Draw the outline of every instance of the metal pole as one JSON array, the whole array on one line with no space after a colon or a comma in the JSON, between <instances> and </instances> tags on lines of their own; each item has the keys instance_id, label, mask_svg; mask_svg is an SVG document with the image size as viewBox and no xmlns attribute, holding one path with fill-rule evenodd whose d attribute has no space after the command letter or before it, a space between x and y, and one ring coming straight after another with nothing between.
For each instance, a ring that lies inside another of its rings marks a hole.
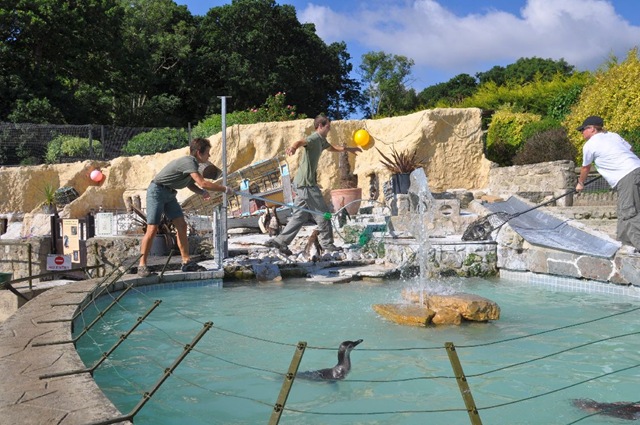
<instances>
[{"instance_id":1,"label":"metal pole","mask_svg":"<svg viewBox=\"0 0 640 425\"><path fill-rule=\"evenodd\" d=\"M223 185L227 186L227 157L226 134L226 99L231 97L229 96L218 96L221 100L221 114L222 148L222 167ZM227 206L228 198L226 193L224 193L221 208L220 224L221 234L220 238L222 251L223 254L219 261L220 266L222 267L222 260L228 257L228 246L227 223Z\"/></svg>"}]
</instances>

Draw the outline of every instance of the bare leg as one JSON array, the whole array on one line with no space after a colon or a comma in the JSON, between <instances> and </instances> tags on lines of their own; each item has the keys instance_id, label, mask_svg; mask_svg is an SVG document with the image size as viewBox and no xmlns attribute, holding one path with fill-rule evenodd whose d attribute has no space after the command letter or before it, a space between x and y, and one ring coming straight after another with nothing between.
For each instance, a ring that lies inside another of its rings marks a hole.
<instances>
[{"instance_id":1,"label":"bare leg","mask_svg":"<svg viewBox=\"0 0 640 425\"><path fill-rule=\"evenodd\" d=\"M173 220L172 222L177 232L177 242L180 252L182 259L182 263L185 264L190 261L189 249L189 245L187 233L187 225L184 217L180 217Z\"/></svg>"},{"instance_id":2,"label":"bare leg","mask_svg":"<svg viewBox=\"0 0 640 425\"><path fill-rule=\"evenodd\" d=\"M147 225L147 228L145 234L142 239L141 244L141 253L142 255L139 261L139 266L146 266L147 260L152 244L152 242L158 230L158 225Z\"/></svg>"}]
</instances>

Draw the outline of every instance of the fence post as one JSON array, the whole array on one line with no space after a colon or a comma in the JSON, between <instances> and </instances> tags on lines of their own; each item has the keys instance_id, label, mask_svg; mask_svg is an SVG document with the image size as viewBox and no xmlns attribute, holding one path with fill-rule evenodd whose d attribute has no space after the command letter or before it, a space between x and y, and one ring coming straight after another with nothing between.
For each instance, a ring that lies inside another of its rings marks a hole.
<instances>
[{"instance_id":1,"label":"fence post","mask_svg":"<svg viewBox=\"0 0 640 425\"><path fill-rule=\"evenodd\" d=\"M451 342L446 342L445 347L457 382L472 425L483 425L468 384L467 380L456 352L455 345Z\"/></svg>"}]
</instances>

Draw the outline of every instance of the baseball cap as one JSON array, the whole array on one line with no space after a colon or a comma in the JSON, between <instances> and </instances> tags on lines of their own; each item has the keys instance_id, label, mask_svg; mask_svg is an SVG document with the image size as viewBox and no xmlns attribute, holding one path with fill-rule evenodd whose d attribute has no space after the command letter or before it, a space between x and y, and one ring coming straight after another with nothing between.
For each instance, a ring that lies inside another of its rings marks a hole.
<instances>
[{"instance_id":1,"label":"baseball cap","mask_svg":"<svg viewBox=\"0 0 640 425\"><path fill-rule=\"evenodd\" d=\"M577 132L578 131L582 132L587 126L598 126L602 127L604 126L604 122L602 118L598 116L588 116L584 121L581 126L577 128Z\"/></svg>"}]
</instances>

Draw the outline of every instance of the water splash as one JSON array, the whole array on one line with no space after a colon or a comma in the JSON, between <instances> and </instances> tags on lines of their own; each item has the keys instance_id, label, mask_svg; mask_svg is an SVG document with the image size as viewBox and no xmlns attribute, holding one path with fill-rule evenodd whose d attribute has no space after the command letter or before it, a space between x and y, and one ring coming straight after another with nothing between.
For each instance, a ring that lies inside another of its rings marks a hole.
<instances>
[{"instance_id":1,"label":"water splash","mask_svg":"<svg viewBox=\"0 0 640 425\"><path fill-rule=\"evenodd\" d=\"M428 258L431 250L431 245L429 235L429 224L434 222L434 218L435 200L428 186L428 179L423 169L421 168L412 172L410 176L410 186L409 191L411 216L414 218L409 220L408 227L411 233L418 243L417 256L417 260L419 268L419 276L417 284L420 297L420 303L423 304L425 294L435 290L429 284L433 276L431 275Z\"/></svg>"}]
</instances>

